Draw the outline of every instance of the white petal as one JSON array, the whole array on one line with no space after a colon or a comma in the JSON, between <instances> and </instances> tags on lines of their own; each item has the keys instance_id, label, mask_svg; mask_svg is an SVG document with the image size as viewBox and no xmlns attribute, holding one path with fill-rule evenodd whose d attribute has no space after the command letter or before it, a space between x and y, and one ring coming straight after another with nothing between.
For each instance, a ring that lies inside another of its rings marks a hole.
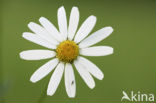
<instances>
[{"instance_id":1,"label":"white petal","mask_svg":"<svg viewBox=\"0 0 156 103\"><path fill-rule=\"evenodd\" d=\"M25 32L25 34L24 32L22 36L24 36L22 37L32 42L47 48L52 49L56 49L56 46L52 44L50 44L50 43L39 36L35 34L27 32Z\"/></svg>"},{"instance_id":2,"label":"white petal","mask_svg":"<svg viewBox=\"0 0 156 103\"><path fill-rule=\"evenodd\" d=\"M95 77L100 80L102 80L104 76L104 75L100 69L94 64L90 61L83 57L78 56L80 57L78 57L80 63L86 67L84 68L88 70L86 71L88 71Z\"/></svg>"},{"instance_id":3,"label":"white petal","mask_svg":"<svg viewBox=\"0 0 156 103\"><path fill-rule=\"evenodd\" d=\"M80 42L79 47L82 48L88 47L93 45L101 41L107 37L113 32L113 28L111 27L105 27L101 29L92 34L88 37L82 41Z\"/></svg>"},{"instance_id":4,"label":"white petal","mask_svg":"<svg viewBox=\"0 0 156 103\"><path fill-rule=\"evenodd\" d=\"M80 54L86 56L102 56L109 55L113 53L113 48L108 46L94 46L96 47L91 47L80 49Z\"/></svg>"},{"instance_id":5,"label":"white petal","mask_svg":"<svg viewBox=\"0 0 156 103\"><path fill-rule=\"evenodd\" d=\"M63 6L59 8L58 11L58 23L60 32L66 41L67 37L67 22L66 13L64 7Z\"/></svg>"},{"instance_id":6,"label":"white petal","mask_svg":"<svg viewBox=\"0 0 156 103\"><path fill-rule=\"evenodd\" d=\"M24 51L20 53L20 57L25 60L38 60L51 58L55 56L57 54L53 51L47 50L26 50L28 51Z\"/></svg>"},{"instance_id":7,"label":"white petal","mask_svg":"<svg viewBox=\"0 0 156 103\"><path fill-rule=\"evenodd\" d=\"M49 33L50 34L57 40L60 42L64 40L63 39L62 37L56 28L49 20L44 17L41 17L39 20L40 22L43 26Z\"/></svg>"},{"instance_id":8,"label":"white petal","mask_svg":"<svg viewBox=\"0 0 156 103\"><path fill-rule=\"evenodd\" d=\"M54 72L51 77L50 81L48 85L47 94L48 95L52 96L56 91L61 80L64 70L64 65L61 61L56 68Z\"/></svg>"},{"instance_id":9,"label":"white petal","mask_svg":"<svg viewBox=\"0 0 156 103\"><path fill-rule=\"evenodd\" d=\"M29 28L35 33L44 39L48 41L48 42L56 45L59 44L46 30L44 28L37 24L33 22L30 22L28 25Z\"/></svg>"},{"instance_id":10,"label":"white petal","mask_svg":"<svg viewBox=\"0 0 156 103\"><path fill-rule=\"evenodd\" d=\"M78 43L86 37L91 31L95 25L96 23L96 17L95 16L91 16L87 18L81 26L76 35L74 39L75 42Z\"/></svg>"},{"instance_id":11,"label":"white petal","mask_svg":"<svg viewBox=\"0 0 156 103\"><path fill-rule=\"evenodd\" d=\"M71 64L67 63L65 67L65 76L64 74L65 78L65 83L66 91L69 97L71 98L75 97L76 93L76 84L74 72Z\"/></svg>"},{"instance_id":12,"label":"white petal","mask_svg":"<svg viewBox=\"0 0 156 103\"><path fill-rule=\"evenodd\" d=\"M73 7L71 11L70 17L69 21L70 19L69 23L68 32L68 36L69 40L72 40L74 36L78 26L79 20L79 11L77 7Z\"/></svg>"},{"instance_id":13,"label":"white petal","mask_svg":"<svg viewBox=\"0 0 156 103\"><path fill-rule=\"evenodd\" d=\"M80 62L81 61L76 60L75 62L74 60L74 64L77 70L82 78L88 86L89 88L93 89L95 87L95 83L93 78L90 74Z\"/></svg>"},{"instance_id":14,"label":"white petal","mask_svg":"<svg viewBox=\"0 0 156 103\"><path fill-rule=\"evenodd\" d=\"M36 69L35 73L31 76L30 81L34 83L40 80L50 73L55 67L58 63L58 59L56 58L52 60L51 60L42 66L37 70Z\"/></svg>"}]
</instances>

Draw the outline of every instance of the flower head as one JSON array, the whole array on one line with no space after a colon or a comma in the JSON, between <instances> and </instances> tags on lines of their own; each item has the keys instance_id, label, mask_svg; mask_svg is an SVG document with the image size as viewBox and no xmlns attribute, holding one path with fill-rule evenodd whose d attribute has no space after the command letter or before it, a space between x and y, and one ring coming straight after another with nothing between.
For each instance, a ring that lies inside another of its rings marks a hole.
<instances>
[{"instance_id":1,"label":"flower head","mask_svg":"<svg viewBox=\"0 0 156 103\"><path fill-rule=\"evenodd\" d=\"M108 46L92 46L95 44L101 41L110 35L113 31L112 27L105 27L89 35L95 25L96 21L96 17L94 16L89 16L83 23L77 31L77 29L79 21L79 12L77 7L73 7L71 11L69 22L69 26L67 26L66 12L65 11L64 7L60 7L58 10L58 18L59 32L56 28L49 20L43 17L42 16L39 20L42 26L32 22L29 23L28 26L32 31L34 33L31 33L27 32L23 33L23 38L24 38L32 42L47 48L50 50L29 50L21 52L20 55L21 58L27 60L38 60L52 58L51 60L46 63L37 70L36 69L35 73L31 76L30 81L34 83L40 80L50 73L53 69L54 71L49 82L47 91L47 95L53 95L55 92L59 84L64 72L66 92L70 98L75 97L76 93L76 82L72 65L73 63L82 78L88 86L91 89L95 87L95 83L93 78L92 76L100 80L102 80L104 76L102 72L97 66L87 59L82 56L103 56L108 55L113 53L113 48Z\"/></svg>"}]
</instances>

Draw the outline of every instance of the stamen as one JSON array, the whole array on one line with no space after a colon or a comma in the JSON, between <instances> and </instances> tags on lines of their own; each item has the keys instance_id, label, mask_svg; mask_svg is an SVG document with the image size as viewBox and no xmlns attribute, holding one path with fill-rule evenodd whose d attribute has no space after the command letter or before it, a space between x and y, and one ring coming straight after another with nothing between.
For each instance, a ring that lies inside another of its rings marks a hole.
<instances>
[{"instance_id":1,"label":"stamen","mask_svg":"<svg viewBox=\"0 0 156 103\"><path fill-rule=\"evenodd\" d=\"M56 50L57 54L56 58L57 57L60 61L67 62L71 62L69 63L73 62L74 59L76 59L79 53L79 49L78 45L73 41L68 40L61 42L58 46Z\"/></svg>"}]
</instances>

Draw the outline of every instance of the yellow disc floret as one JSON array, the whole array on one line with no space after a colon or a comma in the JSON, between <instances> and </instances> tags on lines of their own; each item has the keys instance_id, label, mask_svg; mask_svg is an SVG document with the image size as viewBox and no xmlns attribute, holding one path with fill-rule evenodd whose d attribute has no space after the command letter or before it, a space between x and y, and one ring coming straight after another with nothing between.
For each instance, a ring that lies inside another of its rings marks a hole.
<instances>
[{"instance_id":1,"label":"yellow disc floret","mask_svg":"<svg viewBox=\"0 0 156 103\"><path fill-rule=\"evenodd\" d=\"M57 53L56 57L61 61L66 62L73 62L74 59L76 59L79 53L79 49L78 45L73 41L67 40L62 42L58 45L58 46L56 50Z\"/></svg>"}]
</instances>

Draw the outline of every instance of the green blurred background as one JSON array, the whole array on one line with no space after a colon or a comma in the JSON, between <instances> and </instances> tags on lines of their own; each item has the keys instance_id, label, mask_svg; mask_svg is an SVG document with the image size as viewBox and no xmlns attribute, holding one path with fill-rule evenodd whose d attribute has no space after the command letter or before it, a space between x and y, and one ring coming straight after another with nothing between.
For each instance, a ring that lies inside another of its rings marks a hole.
<instances>
[{"instance_id":1,"label":"green blurred background","mask_svg":"<svg viewBox=\"0 0 156 103\"><path fill-rule=\"evenodd\" d=\"M156 0L4 0L0 2L0 45L0 88L0 97L1 103L36 103L42 94L44 90L46 85L49 81L52 72L46 77L40 81L34 84L29 81L30 77L36 69L48 61L49 60L35 61L24 61L19 58L19 53L24 50L35 49L46 49L38 45L32 43L22 38L22 33L26 31L30 31L26 25L31 21L38 22L39 17L43 16L47 18L51 21L58 27L57 22L57 9L62 5L65 7L67 14L68 19L69 17L72 6L78 6L80 13L80 25L89 15L95 15L97 18L97 23L95 27L92 32L94 32L99 29L106 26L111 26L115 29L111 36L96 45L108 45L114 47L114 54L109 56L101 57L86 57L95 63L105 74L105 78L101 81L95 79L96 87L92 90L88 88L79 75L75 69L76 77L77 93L76 98L72 99L68 98L65 90L64 81L64 77L61 82L54 96L48 96L43 103L112 103L121 103L122 92L123 90L130 94L132 90L136 92L139 91L142 93L156 93L156 82L155 84L156 76L156 25ZM130 103L127 101L123 101L123 103Z\"/></svg>"}]
</instances>

